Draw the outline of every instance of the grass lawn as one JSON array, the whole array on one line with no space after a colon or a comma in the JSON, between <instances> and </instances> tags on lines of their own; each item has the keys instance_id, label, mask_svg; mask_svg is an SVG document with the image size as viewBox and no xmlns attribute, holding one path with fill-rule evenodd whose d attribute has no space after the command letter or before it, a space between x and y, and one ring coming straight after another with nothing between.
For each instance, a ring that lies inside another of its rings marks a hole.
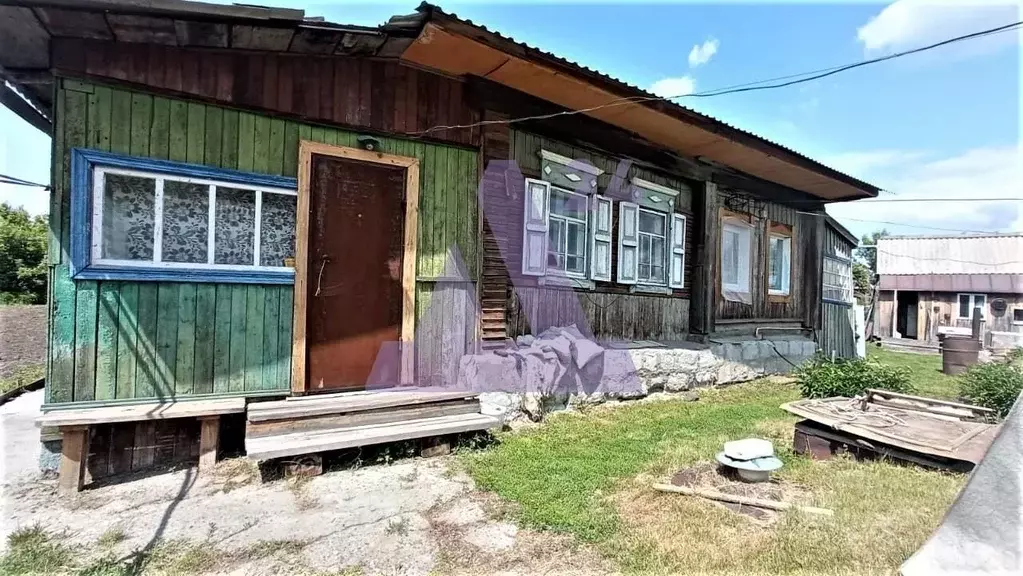
<instances>
[{"instance_id":1,"label":"grass lawn","mask_svg":"<svg viewBox=\"0 0 1023 576\"><path fill-rule=\"evenodd\" d=\"M902 366L910 369L910 380L919 395L950 399L956 399L959 394L957 378L945 374L941 371L942 365L941 355L934 355L898 352L879 347L868 343L867 350L867 357L886 364Z\"/></svg>"},{"instance_id":2,"label":"grass lawn","mask_svg":"<svg viewBox=\"0 0 1023 576\"><path fill-rule=\"evenodd\" d=\"M529 527L569 533L595 546L626 571L698 574L891 574L932 532L964 483L966 477L880 462L860 463L844 458L815 462L790 452L794 418L778 408L780 404L797 398L795 385L761 381L725 389L704 391L699 402L673 400L594 408L584 413L554 415L544 426L503 436L496 448L462 457L480 486L516 504L518 520ZM681 468L712 460L724 441L755 435L771 439L785 466L777 476L806 491L806 504L834 509L834 517L811 517L789 511L772 525L761 524L704 500L652 491L650 483L663 480Z\"/></svg>"}]
</instances>

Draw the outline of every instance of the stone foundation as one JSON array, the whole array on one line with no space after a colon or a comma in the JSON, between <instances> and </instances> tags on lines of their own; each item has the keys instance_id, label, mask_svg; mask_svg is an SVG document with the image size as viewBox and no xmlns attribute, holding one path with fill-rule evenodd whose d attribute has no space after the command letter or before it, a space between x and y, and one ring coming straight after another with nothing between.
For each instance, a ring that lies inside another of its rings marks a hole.
<instances>
[{"instance_id":1,"label":"stone foundation","mask_svg":"<svg viewBox=\"0 0 1023 576\"><path fill-rule=\"evenodd\" d=\"M500 351L462 357L459 374L459 385L479 393L486 413L511 419L523 414L537 421L546 413L574 405L643 397L655 392L679 392L698 387L718 386L747 381L770 374L785 374L817 352L816 343L803 337L774 337L770 340L734 337L714 339L705 344L684 343L655 347L640 347L636 344L616 343L603 349L601 358L594 357L576 369L573 365L577 350L594 344L589 341L572 342L570 359L562 350L521 349L517 352Z\"/></svg>"}]
</instances>

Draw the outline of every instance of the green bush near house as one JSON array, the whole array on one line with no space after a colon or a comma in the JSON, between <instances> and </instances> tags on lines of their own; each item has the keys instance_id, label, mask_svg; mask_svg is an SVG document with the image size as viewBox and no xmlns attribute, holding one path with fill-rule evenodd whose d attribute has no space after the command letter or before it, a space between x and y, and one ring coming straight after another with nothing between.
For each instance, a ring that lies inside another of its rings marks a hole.
<instances>
[{"instance_id":1,"label":"green bush near house","mask_svg":"<svg viewBox=\"0 0 1023 576\"><path fill-rule=\"evenodd\" d=\"M852 397L862 394L869 388L883 389L896 392L911 393L916 390L911 383L909 370L903 367L888 365L867 359L838 359L832 360L824 356L817 356L800 365L792 374L797 378L802 395L807 398L823 398L839 396Z\"/></svg>"},{"instance_id":2,"label":"green bush near house","mask_svg":"<svg viewBox=\"0 0 1023 576\"><path fill-rule=\"evenodd\" d=\"M1023 390L1023 368L1019 359L1023 354L1014 351L1006 361L980 364L971 367L960 379L960 395L966 400L974 404L996 410L1001 418L1006 416Z\"/></svg>"}]
</instances>

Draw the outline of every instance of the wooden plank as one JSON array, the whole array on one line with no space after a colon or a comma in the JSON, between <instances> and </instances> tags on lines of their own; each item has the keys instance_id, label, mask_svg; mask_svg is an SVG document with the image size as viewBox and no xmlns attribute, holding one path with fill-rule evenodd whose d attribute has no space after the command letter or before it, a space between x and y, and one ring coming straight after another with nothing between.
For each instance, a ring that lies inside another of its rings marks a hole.
<instances>
[{"instance_id":1,"label":"wooden plank","mask_svg":"<svg viewBox=\"0 0 1023 576\"><path fill-rule=\"evenodd\" d=\"M170 115L171 101L166 98L160 97L154 97L152 107L152 122L149 134L149 147L150 155L155 158L166 159L169 155L171 120Z\"/></svg>"},{"instance_id":2,"label":"wooden plank","mask_svg":"<svg viewBox=\"0 0 1023 576\"><path fill-rule=\"evenodd\" d=\"M160 398L172 397L175 393L174 373L176 365L177 345L177 333L179 322L179 314L178 310L180 285L175 283L160 283L158 289L157 319L155 349L156 354L153 364L153 368L156 372L154 395Z\"/></svg>"},{"instance_id":3,"label":"wooden plank","mask_svg":"<svg viewBox=\"0 0 1023 576\"><path fill-rule=\"evenodd\" d=\"M105 151L110 151L110 139L112 96L110 87L96 86L94 91L89 97L89 118L88 122L89 138L89 147Z\"/></svg>"},{"instance_id":4,"label":"wooden plank","mask_svg":"<svg viewBox=\"0 0 1023 576\"><path fill-rule=\"evenodd\" d=\"M97 408L83 408L51 411L43 414L36 419L37 426L83 426L104 423L155 421L182 418L192 418L244 412L246 402L244 397L199 400L195 399L165 402L152 402L135 404L128 406L113 406Z\"/></svg>"},{"instance_id":5,"label":"wooden plank","mask_svg":"<svg viewBox=\"0 0 1023 576\"><path fill-rule=\"evenodd\" d=\"M148 143L144 148L141 142L136 143L133 149L131 139L134 131L131 123L132 111L132 96L129 92L114 89L111 93L111 132L110 151L117 153L138 155L143 154L148 150Z\"/></svg>"},{"instance_id":6,"label":"wooden plank","mask_svg":"<svg viewBox=\"0 0 1023 576\"><path fill-rule=\"evenodd\" d=\"M310 210L311 179L311 147L303 141L300 145L298 172L298 181L296 231L296 260L294 290L293 294L294 302L293 327L292 331L293 341L290 385L293 393L300 393L306 390L305 368L306 360L306 313L307 293L308 237Z\"/></svg>"},{"instance_id":7,"label":"wooden plank","mask_svg":"<svg viewBox=\"0 0 1023 576\"><path fill-rule=\"evenodd\" d=\"M199 470L202 473L212 472L216 465L219 440L220 416L201 418Z\"/></svg>"},{"instance_id":8,"label":"wooden plank","mask_svg":"<svg viewBox=\"0 0 1023 576\"><path fill-rule=\"evenodd\" d=\"M248 409L247 416L249 422L309 417L333 414L351 413L392 408L403 406L415 406L476 398L478 394L468 390L454 390L426 387L400 387L393 388L308 396L294 397L278 401L253 403Z\"/></svg>"},{"instance_id":9,"label":"wooden plank","mask_svg":"<svg viewBox=\"0 0 1023 576\"><path fill-rule=\"evenodd\" d=\"M255 130L256 120L256 116L252 114L241 112L239 116L237 148L238 152L237 161L237 169L244 171L252 171L254 163Z\"/></svg>"},{"instance_id":10,"label":"wooden plank","mask_svg":"<svg viewBox=\"0 0 1023 576\"><path fill-rule=\"evenodd\" d=\"M193 102L188 103L187 139L186 160L191 163L202 163L204 160L205 146L205 135L206 107L201 104Z\"/></svg>"},{"instance_id":11,"label":"wooden plank","mask_svg":"<svg viewBox=\"0 0 1023 576\"><path fill-rule=\"evenodd\" d=\"M49 377L46 387L48 394L48 402L53 403L71 402L74 398L74 372L75 316L76 294L74 282L70 278L67 263L54 268L52 276L53 284L51 346L51 365Z\"/></svg>"},{"instance_id":12,"label":"wooden plank","mask_svg":"<svg viewBox=\"0 0 1023 576\"><path fill-rule=\"evenodd\" d=\"M337 430L352 427L400 422L407 422L419 419L466 414L479 414L481 405L477 399L458 399L450 401L421 405L392 407L345 414L335 414L304 418L293 418L278 420L268 420L248 423L245 432L246 438L257 438L298 432L333 429Z\"/></svg>"},{"instance_id":13,"label":"wooden plank","mask_svg":"<svg viewBox=\"0 0 1023 576\"><path fill-rule=\"evenodd\" d=\"M435 150L432 168L432 179L434 184L433 195L435 202L432 213L432 251L431 255L432 261L430 268L434 276L440 276L443 269L448 246L448 239L446 234L449 216L447 204L448 198L447 164L450 148L438 146Z\"/></svg>"},{"instance_id":14,"label":"wooden plank","mask_svg":"<svg viewBox=\"0 0 1023 576\"><path fill-rule=\"evenodd\" d=\"M171 100L170 105L170 123L168 153L168 158L177 161L184 161L187 159L188 133L188 103L180 100Z\"/></svg>"},{"instance_id":15,"label":"wooden plank","mask_svg":"<svg viewBox=\"0 0 1023 576\"><path fill-rule=\"evenodd\" d=\"M116 397L117 359L118 345L118 323L120 291L120 284L115 282L102 282L99 286L96 375L95 400L108 400Z\"/></svg>"},{"instance_id":16,"label":"wooden plank","mask_svg":"<svg viewBox=\"0 0 1023 576\"><path fill-rule=\"evenodd\" d=\"M267 173L269 165L269 150L271 135L271 122L268 116L259 115L254 118L254 136L252 156L252 171L259 173Z\"/></svg>"},{"instance_id":17,"label":"wooden plank","mask_svg":"<svg viewBox=\"0 0 1023 576\"><path fill-rule=\"evenodd\" d=\"M67 148L64 180L65 186L62 196L62 224L61 245L63 253L70 245L70 183L69 179L70 163L70 148L85 147L88 143L87 135L88 95L84 93L75 91L65 91L64 144Z\"/></svg>"},{"instance_id":18,"label":"wooden plank","mask_svg":"<svg viewBox=\"0 0 1023 576\"><path fill-rule=\"evenodd\" d=\"M285 125L285 133L282 154L283 161L281 174L285 176L297 177L298 155L299 129L299 123L288 121Z\"/></svg>"},{"instance_id":19,"label":"wooden plank","mask_svg":"<svg viewBox=\"0 0 1023 576\"><path fill-rule=\"evenodd\" d=\"M239 112L234 110L224 110L223 115L223 122L221 138L221 154L220 167L230 169L237 169L238 148Z\"/></svg>"},{"instance_id":20,"label":"wooden plank","mask_svg":"<svg viewBox=\"0 0 1023 576\"><path fill-rule=\"evenodd\" d=\"M220 393L229 391L231 343L231 325L233 286L222 284L215 287L215 314L213 334L213 392Z\"/></svg>"},{"instance_id":21,"label":"wooden plank","mask_svg":"<svg viewBox=\"0 0 1023 576\"><path fill-rule=\"evenodd\" d=\"M248 326L246 320L246 286L242 285L231 286L230 331L231 331L229 361L229 392L236 392L244 390L245 382L246 356L246 339Z\"/></svg>"},{"instance_id":22,"label":"wooden plank","mask_svg":"<svg viewBox=\"0 0 1023 576\"><path fill-rule=\"evenodd\" d=\"M204 150L202 162L209 166L220 167L222 155L222 138L224 115L224 109L213 106L205 106L205 118L204 125L205 129L204 142Z\"/></svg>"},{"instance_id":23,"label":"wooden plank","mask_svg":"<svg viewBox=\"0 0 1023 576\"><path fill-rule=\"evenodd\" d=\"M280 363L278 342L280 321L280 297L281 287L265 286L264 290L263 341L262 379L260 390L271 390L278 388L278 368Z\"/></svg>"},{"instance_id":24,"label":"wooden plank","mask_svg":"<svg viewBox=\"0 0 1023 576\"><path fill-rule=\"evenodd\" d=\"M425 437L453 434L495 428L501 426L501 420L480 414L469 414L425 419L412 422L357 427L338 431L304 432L288 435L246 440L246 451L249 458L262 460L300 454L307 454L353 447L373 445Z\"/></svg>"},{"instance_id":25,"label":"wooden plank","mask_svg":"<svg viewBox=\"0 0 1023 576\"><path fill-rule=\"evenodd\" d=\"M434 223L434 214L436 202L435 195L434 178L436 147L427 145L424 155L420 175L420 219L419 224L418 255L417 272L420 277L431 278L438 275L438 271L433 268L434 262L432 256L435 250L433 229Z\"/></svg>"},{"instance_id":26,"label":"wooden plank","mask_svg":"<svg viewBox=\"0 0 1023 576\"><path fill-rule=\"evenodd\" d=\"M148 95L131 93L131 149L133 155L147 156L151 153L149 148L153 116L153 97Z\"/></svg>"},{"instance_id":27,"label":"wooden plank","mask_svg":"<svg viewBox=\"0 0 1023 576\"><path fill-rule=\"evenodd\" d=\"M62 430L62 454L59 469L58 488L61 493L75 493L81 490L84 484L88 451L88 443L89 431L87 427L75 427Z\"/></svg>"},{"instance_id":28,"label":"wooden plank","mask_svg":"<svg viewBox=\"0 0 1023 576\"><path fill-rule=\"evenodd\" d=\"M214 367L215 339L216 288L214 284L203 283L196 286L195 305L195 311L193 387L193 394L205 394L214 392L214 381L213 377Z\"/></svg>"},{"instance_id":29,"label":"wooden plank","mask_svg":"<svg viewBox=\"0 0 1023 576\"><path fill-rule=\"evenodd\" d=\"M132 469L146 468L152 465L154 461L156 444L156 430L155 423L146 421L136 425L135 430L134 451L132 461Z\"/></svg>"},{"instance_id":30,"label":"wooden plank","mask_svg":"<svg viewBox=\"0 0 1023 576\"><path fill-rule=\"evenodd\" d=\"M270 138L268 156L268 161L266 171L271 174L280 175L284 175L285 153L285 121L278 118L271 119L270 132Z\"/></svg>"},{"instance_id":31,"label":"wooden plank","mask_svg":"<svg viewBox=\"0 0 1023 576\"><path fill-rule=\"evenodd\" d=\"M95 399L95 376L98 287L96 281L78 281L76 285L77 292L75 318L75 351L74 401L90 401Z\"/></svg>"},{"instance_id":32,"label":"wooden plank","mask_svg":"<svg viewBox=\"0 0 1023 576\"><path fill-rule=\"evenodd\" d=\"M51 176L54 189L50 196L48 222L49 226L48 245L48 256L50 265L57 265L67 262L66 252L70 249L68 245L61 245L62 231L69 213L63 208L65 199L69 198L70 185L65 178L70 172L70 148L65 145L65 92L58 79L54 103L55 115L53 128L52 147Z\"/></svg>"},{"instance_id":33,"label":"wooden plank","mask_svg":"<svg viewBox=\"0 0 1023 576\"><path fill-rule=\"evenodd\" d=\"M275 388L287 390L291 387L291 379L293 312L293 288L289 286L283 286L280 291L279 327L278 340L278 350L277 354L278 362L277 378L275 382Z\"/></svg>"},{"instance_id":34,"label":"wooden plank","mask_svg":"<svg viewBox=\"0 0 1023 576\"><path fill-rule=\"evenodd\" d=\"M176 352L174 374L174 389L176 395L187 395L193 393L194 387L196 344L196 330L197 316L196 303L197 285L184 283L179 286L178 301L178 318ZM199 347L203 347L200 343Z\"/></svg>"},{"instance_id":35,"label":"wooden plank","mask_svg":"<svg viewBox=\"0 0 1023 576\"><path fill-rule=\"evenodd\" d=\"M265 299L262 286L249 284L246 288L246 313L245 365L244 390L259 390L262 386L262 371L264 359L263 349L264 345L263 336Z\"/></svg>"},{"instance_id":36,"label":"wooden plank","mask_svg":"<svg viewBox=\"0 0 1023 576\"><path fill-rule=\"evenodd\" d=\"M120 287L118 309L117 366L115 398L120 399L132 398L135 392L136 372L136 364L138 356L138 337L139 285L134 283L122 283Z\"/></svg>"}]
</instances>

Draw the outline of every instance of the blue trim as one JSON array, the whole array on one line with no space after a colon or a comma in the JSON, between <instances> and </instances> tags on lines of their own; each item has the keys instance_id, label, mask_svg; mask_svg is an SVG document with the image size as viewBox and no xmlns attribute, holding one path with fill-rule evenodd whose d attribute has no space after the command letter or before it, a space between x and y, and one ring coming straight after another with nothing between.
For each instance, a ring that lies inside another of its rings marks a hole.
<instances>
[{"instance_id":1,"label":"blue trim","mask_svg":"<svg viewBox=\"0 0 1023 576\"><path fill-rule=\"evenodd\" d=\"M248 271L206 269L175 269L141 266L131 267L91 265L91 245L92 171L95 166L140 170L169 176L201 178L256 187L273 187L293 190L297 189L297 179L288 177L250 173L171 161L133 157L74 147L71 152L71 200L70 269L71 277L76 280L124 280L238 283L290 285L294 283L294 270L246 272Z\"/></svg>"}]
</instances>

